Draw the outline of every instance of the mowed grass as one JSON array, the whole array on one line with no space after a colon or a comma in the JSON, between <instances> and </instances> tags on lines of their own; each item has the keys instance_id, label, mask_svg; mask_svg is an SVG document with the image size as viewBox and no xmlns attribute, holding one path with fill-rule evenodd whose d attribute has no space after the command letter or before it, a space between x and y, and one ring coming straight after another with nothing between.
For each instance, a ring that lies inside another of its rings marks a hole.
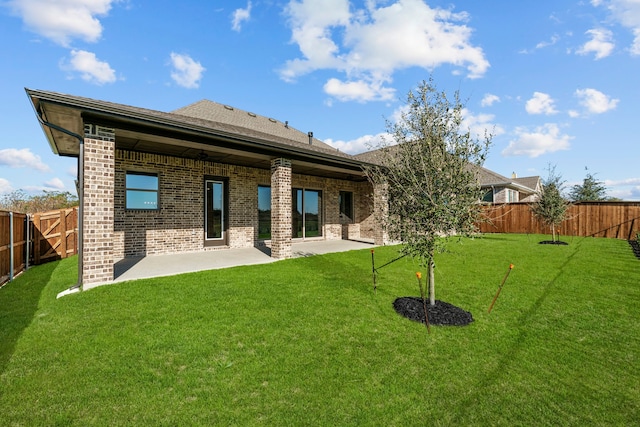
<instances>
[{"instance_id":1,"label":"mowed grass","mask_svg":"<svg viewBox=\"0 0 640 427\"><path fill-rule=\"evenodd\" d=\"M372 287L370 250L355 251L105 286L57 300L56 294L76 282L75 258L33 268L0 290L0 426L181 425L382 425L386 426L469 425L637 425L640 415L640 263L624 240L567 237L568 246L538 245L549 236L488 235L449 244L450 252L437 256L436 297L470 311L476 320L467 327L432 327L430 336L423 325L398 316L391 306L396 297L419 295L415 263L405 258L379 270L377 294ZM375 248L378 266L397 257L397 247ZM486 312L511 262L513 269L490 315Z\"/></svg>"}]
</instances>

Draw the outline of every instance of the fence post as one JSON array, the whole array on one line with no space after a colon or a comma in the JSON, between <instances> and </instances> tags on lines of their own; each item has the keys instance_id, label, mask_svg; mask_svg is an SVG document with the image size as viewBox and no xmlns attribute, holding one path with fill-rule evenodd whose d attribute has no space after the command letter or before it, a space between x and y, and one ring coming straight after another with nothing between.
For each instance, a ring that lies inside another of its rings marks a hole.
<instances>
[{"instance_id":1,"label":"fence post","mask_svg":"<svg viewBox=\"0 0 640 427\"><path fill-rule=\"evenodd\" d=\"M40 246L42 237L40 227L41 229L40 218L41 215L38 213L33 216L34 237L33 235L34 243L33 251L34 259L34 264L39 266L40 262L40 258L41 250Z\"/></svg>"},{"instance_id":2,"label":"fence post","mask_svg":"<svg viewBox=\"0 0 640 427\"><path fill-rule=\"evenodd\" d=\"M24 221L25 227L25 251L24 249L25 255L25 270L29 270L30 245L30 215L26 213Z\"/></svg>"},{"instance_id":3,"label":"fence post","mask_svg":"<svg viewBox=\"0 0 640 427\"><path fill-rule=\"evenodd\" d=\"M67 216L68 210L62 208L59 213L60 217L60 237L61 235L60 246L61 258L67 258Z\"/></svg>"},{"instance_id":4,"label":"fence post","mask_svg":"<svg viewBox=\"0 0 640 427\"><path fill-rule=\"evenodd\" d=\"M13 281L14 267L14 222L13 224L14 219L13 212L9 212L9 231L10 235L9 244L10 259L9 272L9 282Z\"/></svg>"}]
</instances>

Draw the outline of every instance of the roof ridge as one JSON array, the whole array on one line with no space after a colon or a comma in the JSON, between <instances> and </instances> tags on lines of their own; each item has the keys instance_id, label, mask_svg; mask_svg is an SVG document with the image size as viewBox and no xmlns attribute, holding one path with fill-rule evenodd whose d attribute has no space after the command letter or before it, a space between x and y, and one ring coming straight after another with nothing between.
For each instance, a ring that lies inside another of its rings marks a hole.
<instances>
[{"instance_id":1,"label":"roof ridge","mask_svg":"<svg viewBox=\"0 0 640 427\"><path fill-rule=\"evenodd\" d=\"M313 132L305 132L289 125L289 121L282 121L274 118L262 115L227 104L222 103L205 98L172 111L171 114L175 114L188 117L211 121L244 128L251 130L261 132L270 135L289 139L300 144L310 145L330 150L338 150L313 136ZM312 144L308 144L311 139Z\"/></svg>"}]
</instances>

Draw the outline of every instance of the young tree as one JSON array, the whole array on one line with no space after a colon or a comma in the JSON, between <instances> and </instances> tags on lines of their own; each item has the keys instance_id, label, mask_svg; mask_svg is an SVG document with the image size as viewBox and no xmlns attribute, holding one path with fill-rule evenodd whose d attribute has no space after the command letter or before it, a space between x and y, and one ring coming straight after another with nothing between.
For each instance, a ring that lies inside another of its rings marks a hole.
<instances>
[{"instance_id":1,"label":"young tree","mask_svg":"<svg viewBox=\"0 0 640 427\"><path fill-rule=\"evenodd\" d=\"M381 219L390 237L402 241L402 253L415 258L428 272L429 299L431 305L435 305L434 260L435 254L444 250L444 240L453 235L463 236L475 231L475 224L479 214L479 204L482 194L474 165L481 166L484 162L493 136L486 133L483 139L475 138L469 130L462 129L462 115L464 106L457 91L452 99L436 89L432 79L428 79L408 94L405 108L396 122L386 122L389 137L373 148L377 148L372 159L378 166L365 167L365 172L372 183L386 187L388 198L388 213Z\"/></svg>"},{"instance_id":2,"label":"young tree","mask_svg":"<svg viewBox=\"0 0 640 427\"><path fill-rule=\"evenodd\" d=\"M548 169L549 175L542 183L542 190L539 194L538 198L531 206L533 214L547 225L551 227L552 233L552 240L555 242L559 240L556 233L556 229L565 219L569 203L563 198L562 194L564 183L561 176L555 172L555 166L550 165Z\"/></svg>"},{"instance_id":3,"label":"young tree","mask_svg":"<svg viewBox=\"0 0 640 427\"><path fill-rule=\"evenodd\" d=\"M581 185L577 184L572 187L569 193L569 197L573 202L588 201L602 201L607 200L606 193L607 190L603 183L599 181L585 168L587 170L587 174Z\"/></svg>"}]
</instances>

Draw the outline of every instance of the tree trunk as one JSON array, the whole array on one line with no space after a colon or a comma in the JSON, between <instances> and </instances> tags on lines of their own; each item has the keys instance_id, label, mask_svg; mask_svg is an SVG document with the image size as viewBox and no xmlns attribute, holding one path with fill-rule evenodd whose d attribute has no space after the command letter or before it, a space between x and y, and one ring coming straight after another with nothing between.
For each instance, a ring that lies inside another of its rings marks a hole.
<instances>
[{"instance_id":1,"label":"tree trunk","mask_svg":"<svg viewBox=\"0 0 640 427\"><path fill-rule=\"evenodd\" d=\"M434 269L435 265L433 260L433 256L429 259L428 270L429 291L429 295L430 305L434 306L435 304L435 292L434 273Z\"/></svg>"}]
</instances>

